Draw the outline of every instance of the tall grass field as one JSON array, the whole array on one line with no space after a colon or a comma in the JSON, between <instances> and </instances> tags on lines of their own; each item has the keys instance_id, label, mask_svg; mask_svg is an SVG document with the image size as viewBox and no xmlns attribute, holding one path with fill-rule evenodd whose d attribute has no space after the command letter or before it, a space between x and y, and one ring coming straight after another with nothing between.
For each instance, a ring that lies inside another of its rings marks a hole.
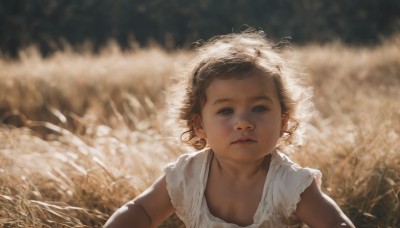
<instances>
[{"instance_id":1,"label":"tall grass field","mask_svg":"<svg viewBox=\"0 0 400 228\"><path fill-rule=\"evenodd\" d=\"M165 127L168 91L177 80L175 76L180 73L193 55L189 50L166 51L158 47L139 48L125 52L112 43L97 54L86 52L61 51L48 58L42 58L34 47L21 51L19 60L0 59L0 227L101 227L116 209L143 191L162 173L165 165L176 160L179 155L188 151L177 139L182 132ZM315 113L307 130L307 140L289 156L301 165L320 169L323 174L322 190L334 199L357 227L400 227L400 35L376 47L350 47L336 43L295 47L285 53L299 63L306 79L314 89ZM185 227L176 216L172 216L160 227Z\"/></svg>"}]
</instances>

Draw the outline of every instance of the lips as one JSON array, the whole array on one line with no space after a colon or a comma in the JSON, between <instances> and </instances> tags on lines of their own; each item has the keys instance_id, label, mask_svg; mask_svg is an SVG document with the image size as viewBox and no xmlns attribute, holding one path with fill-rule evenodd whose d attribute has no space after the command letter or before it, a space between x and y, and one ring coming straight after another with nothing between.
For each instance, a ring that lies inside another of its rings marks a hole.
<instances>
[{"instance_id":1,"label":"lips","mask_svg":"<svg viewBox=\"0 0 400 228\"><path fill-rule=\"evenodd\" d=\"M240 138L234 141L232 144L240 144L253 143L257 141L249 137L243 137L241 138Z\"/></svg>"}]
</instances>

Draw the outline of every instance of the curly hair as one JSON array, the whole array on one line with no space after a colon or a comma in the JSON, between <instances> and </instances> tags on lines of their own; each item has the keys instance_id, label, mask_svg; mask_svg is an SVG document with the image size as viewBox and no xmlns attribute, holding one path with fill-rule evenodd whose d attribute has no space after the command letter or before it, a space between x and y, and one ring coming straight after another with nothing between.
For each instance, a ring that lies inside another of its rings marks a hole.
<instances>
[{"instance_id":1,"label":"curly hair","mask_svg":"<svg viewBox=\"0 0 400 228\"><path fill-rule=\"evenodd\" d=\"M198 47L196 51L196 57L193 59L190 70L183 74L183 80L180 86L183 86L184 90L182 99L175 99L178 114L177 117L182 124L184 129L181 135L181 140L199 150L204 148L207 144L206 140L197 137L195 131L195 115L201 116L202 109L207 99L206 94L206 90L214 79L245 78L255 72L271 76L274 80L278 93L278 97L280 102L282 113L288 120L288 124L282 137L279 143L279 149L283 150L287 145L301 144L298 136L304 133L298 130L305 125L312 109L312 104L311 100L312 90L304 84L300 77L302 74L295 70L293 64L282 57L279 51L279 45L275 45L266 39L264 32L260 31L248 30L241 33L234 33L215 37ZM175 89L177 91L182 93L182 89Z\"/></svg>"}]
</instances>

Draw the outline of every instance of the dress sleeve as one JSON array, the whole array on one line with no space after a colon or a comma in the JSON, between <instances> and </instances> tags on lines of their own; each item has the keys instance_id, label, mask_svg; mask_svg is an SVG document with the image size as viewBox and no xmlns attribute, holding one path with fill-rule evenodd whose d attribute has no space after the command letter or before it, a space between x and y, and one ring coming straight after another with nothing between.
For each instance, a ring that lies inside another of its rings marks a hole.
<instances>
[{"instance_id":1,"label":"dress sleeve","mask_svg":"<svg viewBox=\"0 0 400 228\"><path fill-rule=\"evenodd\" d=\"M193 204L193 193L195 192L197 184L195 183L198 178L195 178L200 174L196 173L196 172L201 164L198 159L194 159L195 154L188 154L180 155L177 161L168 165L164 168L165 176L166 176L167 190L170 196L171 202L175 209L176 214L182 219L187 218Z\"/></svg>"},{"instance_id":2,"label":"dress sleeve","mask_svg":"<svg viewBox=\"0 0 400 228\"><path fill-rule=\"evenodd\" d=\"M320 171L315 169L307 168L302 168L299 166L293 166L289 167L281 167L281 171L277 177L278 179L277 184L274 189L274 195L277 196L274 200L275 206L276 204L285 218L292 218L296 210L297 206L301 199L301 193L303 193L306 188L310 186L313 180L315 180L319 189L321 187L321 183L322 175Z\"/></svg>"}]
</instances>

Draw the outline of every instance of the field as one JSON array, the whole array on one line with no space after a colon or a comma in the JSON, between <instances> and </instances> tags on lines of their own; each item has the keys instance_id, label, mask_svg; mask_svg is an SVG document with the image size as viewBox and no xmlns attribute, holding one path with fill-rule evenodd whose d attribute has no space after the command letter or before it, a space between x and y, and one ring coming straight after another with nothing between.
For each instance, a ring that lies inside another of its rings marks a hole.
<instances>
[{"instance_id":1,"label":"field","mask_svg":"<svg viewBox=\"0 0 400 228\"><path fill-rule=\"evenodd\" d=\"M167 52L158 47L140 48L127 52L121 51L114 43L95 55L83 50L79 53L66 50L46 59L41 58L34 47L21 52L19 62L0 58L0 227L100 227L113 211L148 187L163 171L164 166L186 150L177 139L180 133L165 127L165 113L169 88L177 81L174 75L179 74L191 56L190 51ZM290 156L302 165L320 169L323 174L323 190L334 199L351 219L357 227L400 227L400 35L376 47L348 47L337 43L296 47L286 53L299 62L309 83L314 87L314 99L316 112L307 131L307 141ZM182 226L177 218L172 216L162 227Z\"/></svg>"}]
</instances>

